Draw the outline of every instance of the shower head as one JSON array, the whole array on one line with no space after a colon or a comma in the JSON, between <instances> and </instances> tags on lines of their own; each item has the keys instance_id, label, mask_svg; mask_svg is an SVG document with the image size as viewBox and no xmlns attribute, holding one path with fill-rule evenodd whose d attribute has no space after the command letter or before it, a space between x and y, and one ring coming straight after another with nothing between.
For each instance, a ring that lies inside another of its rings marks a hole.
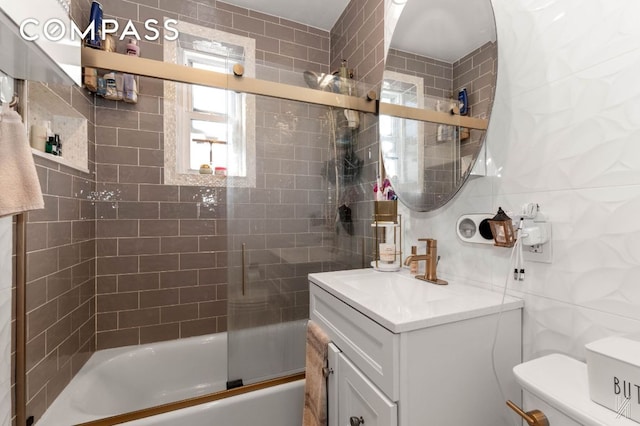
<instances>
[{"instance_id":1,"label":"shower head","mask_svg":"<svg viewBox=\"0 0 640 426\"><path fill-rule=\"evenodd\" d=\"M310 88L319 90L323 90L331 83L337 78L334 74L327 74L323 73L319 74L319 75L312 71L307 70L303 72L303 76L306 83Z\"/></svg>"},{"instance_id":2,"label":"shower head","mask_svg":"<svg viewBox=\"0 0 640 426\"><path fill-rule=\"evenodd\" d=\"M303 72L303 76L306 83L310 88L314 89L318 89L319 87L319 78L317 74L312 71L307 70Z\"/></svg>"}]
</instances>

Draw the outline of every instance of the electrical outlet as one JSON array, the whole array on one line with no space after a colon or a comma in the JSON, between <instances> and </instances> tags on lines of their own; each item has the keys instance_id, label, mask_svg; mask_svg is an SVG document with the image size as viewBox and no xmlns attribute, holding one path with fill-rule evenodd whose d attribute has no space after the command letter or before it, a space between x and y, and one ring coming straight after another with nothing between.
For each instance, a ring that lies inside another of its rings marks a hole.
<instances>
[{"instance_id":1,"label":"electrical outlet","mask_svg":"<svg viewBox=\"0 0 640 426\"><path fill-rule=\"evenodd\" d=\"M552 263L552 250L551 241L544 244L526 245L523 246L523 256L525 261L539 262L544 263Z\"/></svg>"}]
</instances>

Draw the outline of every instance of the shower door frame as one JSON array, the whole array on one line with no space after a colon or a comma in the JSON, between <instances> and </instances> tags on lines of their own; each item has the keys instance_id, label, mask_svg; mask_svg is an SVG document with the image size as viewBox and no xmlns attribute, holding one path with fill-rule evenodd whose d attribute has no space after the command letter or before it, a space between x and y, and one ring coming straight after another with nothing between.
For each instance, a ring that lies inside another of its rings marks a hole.
<instances>
[{"instance_id":1,"label":"shower door frame","mask_svg":"<svg viewBox=\"0 0 640 426\"><path fill-rule=\"evenodd\" d=\"M182 83L195 84L250 94L352 110L365 113L380 114L432 123L464 127L480 130L487 130L489 120L444 112L433 111L412 107L382 103L377 100L377 93L371 89L363 98L257 79L242 76L242 67L235 68L233 79L227 74L191 68L186 66L99 50L83 47L82 52L82 66L109 70Z\"/></svg>"}]
</instances>

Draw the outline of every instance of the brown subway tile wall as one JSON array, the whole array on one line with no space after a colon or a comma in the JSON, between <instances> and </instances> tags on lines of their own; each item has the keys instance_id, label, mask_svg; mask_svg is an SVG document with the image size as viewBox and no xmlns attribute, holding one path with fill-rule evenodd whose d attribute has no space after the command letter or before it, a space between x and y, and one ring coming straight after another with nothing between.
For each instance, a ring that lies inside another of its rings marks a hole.
<instances>
[{"instance_id":1,"label":"brown subway tile wall","mask_svg":"<svg viewBox=\"0 0 640 426\"><path fill-rule=\"evenodd\" d=\"M495 76L497 68L497 44L494 42L489 42L457 61L453 65L453 88L459 88L466 87L468 91L471 115L486 118L487 114L491 107L490 101L490 96L495 89Z\"/></svg>"},{"instance_id":2,"label":"brown subway tile wall","mask_svg":"<svg viewBox=\"0 0 640 426\"><path fill-rule=\"evenodd\" d=\"M95 350L95 208L92 198L95 188L93 155L89 155L88 167L91 173L84 173L41 157L34 157L45 201L45 209L27 213L27 261L28 265L27 282L27 413L38 419ZM93 103L92 97L81 89L59 86L49 86L62 99L73 102L73 106L87 118L89 152L94 150L93 129L93 107L85 107Z\"/></svg>"},{"instance_id":3,"label":"brown subway tile wall","mask_svg":"<svg viewBox=\"0 0 640 426\"><path fill-rule=\"evenodd\" d=\"M459 88L466 87L468 92L470 112L472 116L486 118L492 106L491 99L495 89L497 66L497 43L489 42L459 60L454 65L453 88ZM483 139L483 132L473 130L470 134L470 137L461 144L461 157L477 152Z\"/></svg>"},{"instance_id":4,"label":"brown subway tile wall","mask_svg":"<svg viewBox=\"0 0 640 426\"><path fill-rule=\"evenodd\" d=\"M130 105L100 99L96 101L96 155L98 191L96 235L98 252L97 347L101 348L168 339L161 331L167 331L172 338L226 330L227 250L238 250L245 243L252 261L261 259L277 265L287 261L279 251L296 245L296 236L288 232L288 221L305 222L304 231L311 232L310 215L321 216L324 199L316 197L313 207L308 206L310 192L323 188L322 163L327 147L325 109L270 99L257 98L257 188L251 191L230 189L233 206L231 226L227 217L227 192L223 189L163 185L162 180L163 156L162 83L151 79L141 79L138 105ZM209 5L189 1L139 5L134 15L131 1L114 0L104 7L105 16L126 19L167 16L255 38L257 47L258 77L304 85L302 70L327 72L329 60L329 33L297 23L220 2ZM304 297L283 297L270 308L276 321L293 317L296 300L305 305ZM141 43L141 56L161 59L161 49ZM308 262L308 247L323 245L322 238L307 237L303 245L306 255L298 260ZM280 292L279 276L270 276L269 292ZM213 208L201 202L210 194L217 200ZM298 196L283 203L284 193L298 191ZM270 263L259 267L259 280ZM298 275L298 281L306 283L306 275ZM296 161L295 170L290 169L290 161ZM234 242L230 247L228 240L232 232ZM282 132L284 122L290 131ZM275 233L268 241L264 235ZM313 235L323 234L316 228Z\"/></svg>"},{"instance_id":5,"label":"brown subway tile wall","mask_svg":"<svg viewBox=\"0 0 640 426\"><path fill-rule=\"evenodd\" d=\"M419 77L424 80L424 95L446 99L457 99L458 91L464 87L468 90L470 112L472 116L485 118L491 107L490 97L494 89L497 55L496 44L490 42L473 51L451 64L438 60L393 49L389 50L387 65L388 70ZM433 195L433 203L436 204L438 197L449 194L459 182L449 165L459 159L453 157L453 151L445 144L427 143L427 158L434 164L425 171L425 184ZM477 153L478 146L482 140L482 132L472 131L469 138L461 142L460 157ZM435 141L438 126L424 124L427 141Z\"/></svg>"},{"instance_id":6,"label":"brown subway tile wall","mask_svg":"<svg viewBox=\"0 0 640 426\"><path fill-rule=\"evenodd\" d=\"M338 203L332 205L329 214L334 214L342 202L348 205L352 212L353 236L339 223L332 227L331 232L323 232L324 245L334 245L343 261L330 267L342 269L368 266L373 257L374 238L370 226L373 209L373 185L376 179L378 167L378 145L379 135L377 118L368 114L360 114L360 126L353 142L355 154L363 163L358 181L347 182L342 188ZM331 30L330 64L332 70L338 70L342 60L346 60L348 69L353 69L355 81L362 82L360 96L367 90L372 89L379 93L384 67L384 26L383 22L384 0L351 0ZM342 164L348 151L347 145L338 147L337 156L332 153L322 152L323 160L333 160L337 157L338 164ZM315 247L307 247L311 258L322 257L322 252ZM338 128L345 125L342 116L337 115ZM310 199L321 195L309 190Z\"/></svg>"}]
</instances>

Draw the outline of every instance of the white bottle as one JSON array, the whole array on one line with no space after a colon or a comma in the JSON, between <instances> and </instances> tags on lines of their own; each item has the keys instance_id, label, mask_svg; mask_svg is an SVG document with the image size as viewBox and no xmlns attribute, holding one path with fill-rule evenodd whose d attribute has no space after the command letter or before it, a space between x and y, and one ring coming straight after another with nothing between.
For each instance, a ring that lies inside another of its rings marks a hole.
<instances>
[{"instance_id":1,"label":"white bottle","mask_svg":"<svg viewBox=\"0 0 640 426\"><path fill-rule=\"evenodd\" d=\"M105 86L106 86L104 97L105 99L114 100L118 100L117 95L116 76L114 72L110 72L104 75Z\"/></svg>"},{"instance_id":2,"label":"white bottle","mask_svg":"<svg viewBox=\"0 0 640 426\"><path fill-rule=\"evenodd\" d=\"M137 83L134 76L131 74L124 74L123 77L124 93L123 98L125 102L130 103L137 103L138 98Z\"/></svg>"},{"instance_id":3,"label":"white bottle","mask_svg":"<svg viewBox=\"0 0 640 426\"><path fill-rule=\"evenodd\" d=\"M46 143L48 132L52 131L46 127L45 122L37 122L36 124L32 124L30 128L30 143L31 147L42 152L45 152Z\"/></svg>"}]
</instances>

